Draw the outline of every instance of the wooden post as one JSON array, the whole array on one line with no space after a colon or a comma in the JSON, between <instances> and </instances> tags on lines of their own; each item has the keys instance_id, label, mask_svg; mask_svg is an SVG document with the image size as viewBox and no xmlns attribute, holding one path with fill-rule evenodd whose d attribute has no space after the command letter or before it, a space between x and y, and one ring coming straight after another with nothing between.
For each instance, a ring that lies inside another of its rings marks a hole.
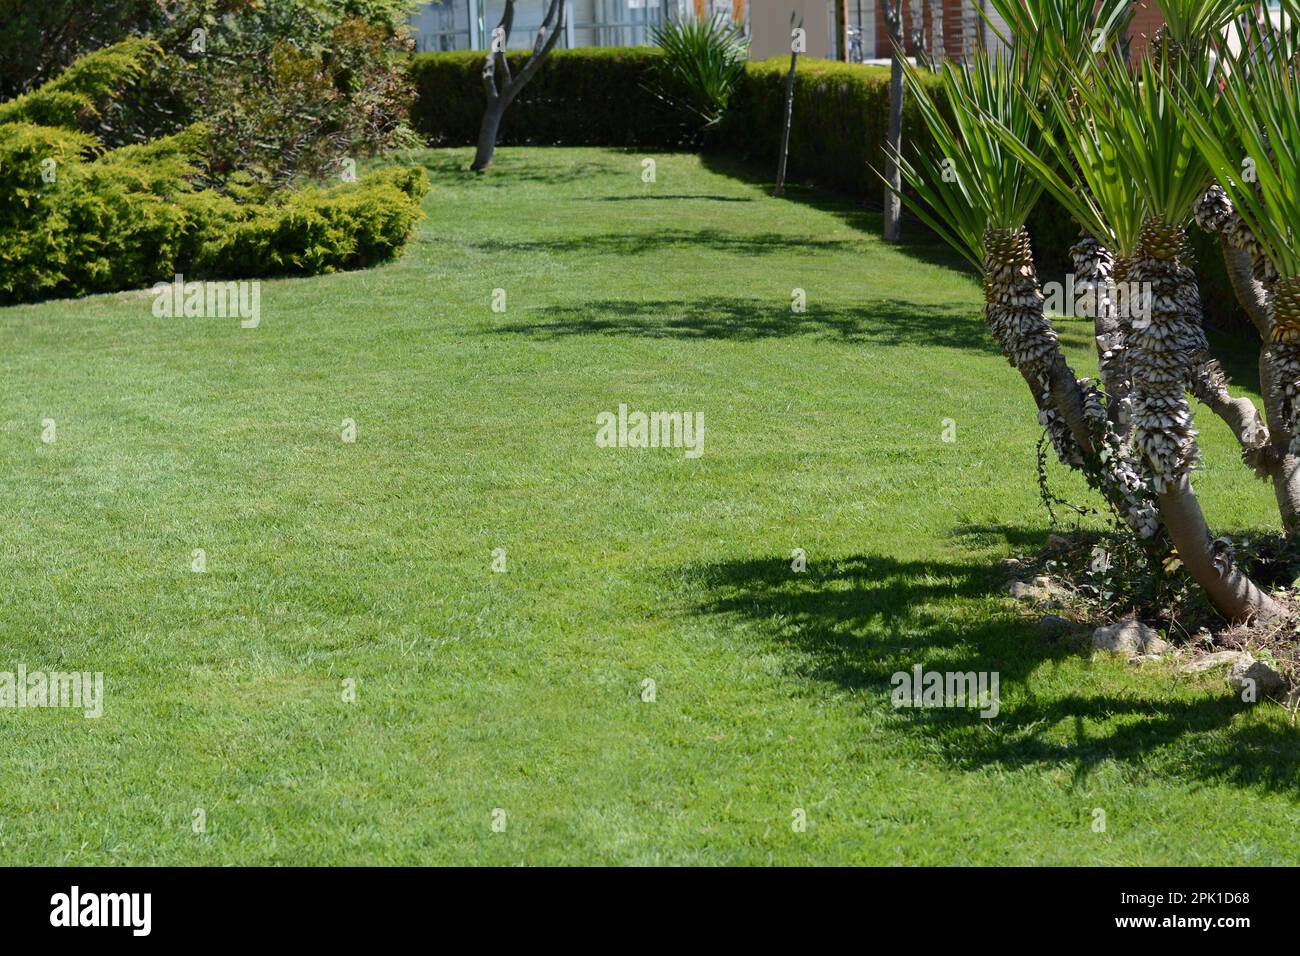
<instances>
[{"instance_id":1,"label":"wooden post","mask_svg":"<svg viewBox=\"0 0 1300 956\"><path fill-rule=\"evenodd\" d=\"M791 16L791 60L786 85L785 111L777 175L773 196L778 197L783 194L788 154L789 137L792 119L794 85L798 55L805 47L805 36L802 27L802 17L796 27L794 12Z\"/></svg>"}]
</instances>

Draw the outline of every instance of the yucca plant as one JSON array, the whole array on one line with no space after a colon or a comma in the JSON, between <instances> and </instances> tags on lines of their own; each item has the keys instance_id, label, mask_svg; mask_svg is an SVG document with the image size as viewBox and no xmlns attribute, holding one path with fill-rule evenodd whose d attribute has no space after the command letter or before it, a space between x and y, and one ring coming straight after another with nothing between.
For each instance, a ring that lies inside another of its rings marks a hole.
<instances>
[{"instance_id":1,"label":"yucca plant","mask_svg":"<svg viewBox=\"0 0 1300 956\"><path fill-rule=\"evenodd\" d=\"M1148 481L1156 494L1164 523L1184 565L1222 612L1231 620L1281 613L1277 604L1236 568L1223 542L1212 539L1188 477L1198 458L1196 435L1184 389L1189 386L1234 423L1243 444L1258 452L1267 435L1252 404L1228 398L1225 378L1209 354L1201 328L1199 294L1186 252L1186 230L1194 205L1211 181L1209 166L1183 125L1175 105L1173 77L1179 88L1206 84L1203 63L1157 51L1134 74L1119 56L1103 56L1084 68L1071 68L1069 88L1049 91L1050 115L1040 113L1040 125L1051 154L1050 161L1003 122L990 122L990 127L1043 181L1045 186L1096 238L1110 246L1116 257L1116 278L1150 290L1150 305L1145 315L1132 316L1124 332L1137 444Z\"/></svg>"},{"instance_id":2,"label":"yucca plant","mask_svg":"<svg viewBox=\"0 0 1300 956\"><path fill-rule=\"evenodd\" d=\"M721 120L744 70L748 48L742 36L731 22L723 16L708 18L669 18L653 29L652 39L663 51L650 87L654 94L674 108L697 117L705 128L715 125Z\"/></svg>"},{"instance_id":3,"label":"yucca plant","mask_svg":"<svg viewBox=\"0 0 1300 956\"><path fill-rule=\"evenodd\" d=\"M985 10L979 11L995 32L1005 43L1013 43L1015 38L1039 37L1046 46L1045 78L1052 82L1064 72L1113 47L1125 33L1134 11L1130 0L989 0L989 4L1009 27L1010 36L1005 35Z\"/></svg>"},{"instance_id":4,"label":"yucca plant","mask_svg":"<svg viewBox=\"0 0 1300 956\"><path fill-rule=\"evenodd\" d=\"M1154 0L1165 21L1155 39L1158 49L1176 51L1182 54L1201 54L1220 47L1224 31L1239 17L1253 10L1258 5L1248 0Z\"/></svg>"},{"instance_id":5,"label":"yucca plant","mask_svg":"<svg viewBox=\"0 0 1300 956\"><path fill-rule=\"evenodd\" d=\"M1239 59L1220 70L1219 83L1207 87L1184 84L1177 104L1180 122L1206 160L1234 207L1251 228L1280 276L1288 278L1300 275L1300 240L1295 231L1300 209L1300 81L1294 62L1299 47L1293 28L1281 30L1268 23L1251 25L1247 47ZM1285 338L1291 335L1286 325L1275 333Z\"/></svg>"},{"instance_id":6,"label":"yucca plant","mask_svg":"<svg viewBox=\"0 0 1300 956\"><path fill-rule=\"evenodd\" d=\"M1079 381L1064 358L1055 333L1044 314L1044 301L1033 260L1025 221L1042 193L1042 183L991 128L996 124L1006 129L1017 143L1032 153L1048 135L1033 99L1047 89L1044 71L1053 60L1040 33L1017 43L1011 56L977 53L968 68L944 63L939 93L949 108L947 112L921 81L917 68L907 68L907 86L934 141L934 153L914 159L895 157L916 198L903 197L916 214L980 270L984 279L986 321L1009 361L1026 379L1061 460L1083 471L1140 538L1150 541L1159 533L1159 521L1146 491L1108 424L1101 396L1091 384Z\"/></svg>"}]
</instances>

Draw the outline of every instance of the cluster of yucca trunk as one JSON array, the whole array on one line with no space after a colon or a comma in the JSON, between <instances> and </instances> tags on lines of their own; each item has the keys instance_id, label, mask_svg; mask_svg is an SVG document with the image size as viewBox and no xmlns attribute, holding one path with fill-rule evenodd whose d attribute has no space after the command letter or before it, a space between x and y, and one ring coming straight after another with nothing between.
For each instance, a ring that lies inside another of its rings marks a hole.
<instances>
[{"instance_id":1,"label":"cluster of yucca trunk","mask_svg":"<svg viewBox=\"0 0 1300 956\"><path fill-rule=\"evenodd\" d=\"M914 88L945 168L979 177L981 190L960 182L950 189L920 166L903 165L906 178L925 203L916 211L983 270L987 324L1009 361L1022 375L1061 461L1083 473L1155 559L1167 566L1182 565L1228 620L1280 619L1284 609L1237 567L1230 541L1211 534L1190 480L1200 458L1190 395L1229 426L1251 471L1273 483L1285 532L1300 531L1300 251L1292 269L1278 269L1279 243L1290 243L1289 227L1273 231L1260 226L1260 209L1230 173L1234 163L1205 143L1212 134L1184 117L1190 100L1212 115L1224 99L1203 68L1220 29L1234 16L1229 4L1218 0L1158 0L1175 35L1159 36L1135 72L1113 50L1088 53L1074 39L1094 35L1097 22L1123 27L1125 13L1119 0L1082 5L1059 0L992 0L1016 32L1007 68L975 60L967 79L945 71L945 90L956 120L948 122L917 83ZM1071 250L1078 288L1092 302L1098 381L1075 377L1046 315L1023 219L1035 185L1052 193L1078 219L1085 235ZM1219 235L1234 288L1265 342L1259 363L1265 415L1244 397L1234 397L1202 330L1202 308L1186 231L1193 219ZM1116 309L1106 293L1114 287L1143 289L1145 310ZM1272 202L1300 196L1300 183L1266 190ZM1278 56L1252 69L1295 71L1295 62ZM1300 160L1290 152L1273 172L1295 176ZM1300 117L1289 138L1272 140L1280 151L1300 138ZM1006 83L1017 83L1022 104L999 95ZM1289 93L1275 100L1295 112L1300 98ZM1267 144L1253 158L1257 163L1276 158ZM1055 32L1065 38L1053 48L1043 37ZM1247 141L1268 143L1269 130ZM1248 206L1241 215L1229 197Z\"/></svg>"},{"instance_id":2,"label":"cluster of yucca trunk","mask_svg":"<svg viewBox=\"0 0 1300 956\"><path fill-rule=\"evenodd\" d=\"M1109 255L1097 244L1075 246L1079 258L1089 259L1101 307L1096 309L1103 369L1110 374L1111 395L1103 395L1091 381L1077 378L1061 351L1057 335L1044 313L1044 299L1033 261L1028 231L1024 227L1006 230L988 229L984 236L985 319L1008 360L1026 380L1039 410L1039 420L1046 430L1061 461L1083 473L1090 485L1099 490L1131 530L1143 541L1159 538L1160 521L1149 490L1129 457L1126 436L1128 416L1126 378L1122 378L1124 344L1112 311L1105 307L1104 289Z\"/></svg>"}]
</instances>

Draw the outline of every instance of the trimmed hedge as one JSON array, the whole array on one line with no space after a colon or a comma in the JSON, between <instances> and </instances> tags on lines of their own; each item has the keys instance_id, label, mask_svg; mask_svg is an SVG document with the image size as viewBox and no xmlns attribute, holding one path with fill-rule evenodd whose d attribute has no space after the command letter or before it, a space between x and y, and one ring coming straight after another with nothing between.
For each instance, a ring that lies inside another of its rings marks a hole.
<instances>
[{"instance_id":1,"label":"trimmed hedge","mask_svg":"<svg viewBox=\"0 0 1300 956\"><path fill-rule=\"evenodd\" d=\"M84 56L57 77L28 94L0 104L0 303L110 291L150 285L181 272L199 279L318 273L369 266L397 254L411 235L429 182L422 168L388 168L359 181L272 192L240 175L212 187L205 158L211 154L208 131L200 125L144 143L112 149L83 126L102 116L102 109L120 106L123 94L142 76L159 49L149 40L133 38Z\"/></svg>"},{"instance_id":2,"label":"trimmed hedge","mask_svg":"<svg viewBox=\"0 0 1300 956\"><path fill-rule=\"evenodd\" d=\"M181 134L107 152L96 158L86 152L93 139L71 131L22 123L0 124L0 247L0 303L143 287L181 272L198 279L320 273L368 266L393 256L403 247L421 213L418 205L428 186L423 169L386 169L357 182L277 194L267 199L197 188L194 165L202 152L204 131L196 126ZM56 157L53 183L42 180L40 159Z\"/></svg>"},{"instance_id":3,"label":"trimmed hedge","mask_svg":"<svg viewBox=\"0 0 1300 956\"><path fill-rule=\"evenodd\" d=\"M644 48L558 50L505 113L500 144L588 145L675 148L692 141L691 124L670 114L644 87L659 51ZM801 57L797 74L787 177L841 192L879 209L884 188L875 170L883 170L888 117L889 69ZM481 83L482 51L415 55L411 68L417 89L412 125L435 145L474 144L485 98ZM784 114L785 81L790 59L785 55L750 63L723 122L705 139L706 148L736 153L775 166ZM1076 223L1055 201L1045 195L1028 220L1039 271L1044 280L1062 275L1071 268L1068 249L1080 236ZM1192 230L1192 242L1198 252L1205 316L1211 324L1234 330L1253 329L1237 303L1214 240ZM911 99L904 104L904 151L914 152L930 138ZM526 52L510 55L512 71L524 63Z\"/></svg>"},{"instance_id":4,"label":"trimmed hedge","mask_svg":"<svg viewBox=\"0 0 1300 956\"><path fill-rule=\"evenodd\" d=\"M796 73L787 176L791 180L802 179L859 197L880 196L883 187L877 171L883 172L888 124L890 70L886 67L848 65L837 61L802 58ZM727 116L722 139L728 147L756 158L768 157L774 165L778 156L785 108L785 89L790 57L780 56L750 64ZM903 147L909 154L931 139L910 96L904 101Z\"/></svg>"},{"instance_id":5,"label":"trimmed hedge","mask_svg":"<svg viewBox=\"0 0 1300 956\"><path fill-rule=\"evenodd\" d=\"M843 192L878 208L882 201L889 108L890 68L881 66L861 66L821 59L801 59L796 75L787 177ZM781 56L748 64L745 80L729 112L721 142L725 147L756 159L768 158L774 163L779 152L789 58ZM1039 270L1046 278L1069 270L1068 248L1078 239L1078 229L1055 201L1046 196L1033 211L1028 223ZM911 96L904 99L903 150L913 156L930 145L931 137ZM932 90L940 88L938 75L925 74L922 81Z\"/></svg>"},{"instance_id":6,"label":"trimmed hedge","mask_svg":"<svg viewBox=\"0 0 1300 956\"><path fill-rule=\"evenodd\" d=\"M674 147L690 142L693 132L691 126L669 109L645 87L650 70L661 54L656 47L592 48L555 51L505 112L497 140L500 145L559 144L628 147ZM410 73L416 89L411 125L434 145L462 145L476 142L485 99L482 77L484 54L480 51L416 54L411 58ZM517 73L528 59L529 51L512 51L506 56L512 73Z\"/></svg>"}]
</instances>

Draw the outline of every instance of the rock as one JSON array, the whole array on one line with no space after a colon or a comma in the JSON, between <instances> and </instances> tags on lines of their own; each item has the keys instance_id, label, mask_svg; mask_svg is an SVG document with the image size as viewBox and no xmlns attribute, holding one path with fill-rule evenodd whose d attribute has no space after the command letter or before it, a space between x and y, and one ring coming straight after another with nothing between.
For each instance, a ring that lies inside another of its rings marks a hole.
<instances>
[{"instance_id":1,"label":"rock","mask_svg":"<svg viewBox=\"0 0 1300 956\"><path fill-rule=\"evenodd\" d=\"M1001 559L1000 564L1008 568L1017 568L1021 565L1021 561L1017 558L1013 557L1009 557Z\"/></svg>"},{"instance_id":2,"label":"rock","mask_svg":"<svg viewBox=\"0 0 1300 956\"><path fill-rule=\"evenodd\" d=\"M1020 581L1012 581L1008 587L1008 592L1010 596L1018 600L1024 601L1039 600L1045 597L1045 593L1039 588L1028 585Z\"/></svg>"},{"instance_id":3,"label":"rock","mask_svg":"<svg viewBox=\"0 0 1300 956\"><path fill-rule=\"evenodd\" d=\"M1131 657L1142 655L1158 655L1167 649L1169 645L1161 639L1156 631L1141 622L1133 620L1125 620L1114 624L1097 628L1092 635L1092 645L1095 650L1123 653Z\"/></svg>"},{"instance_id":4,"label":"rock","mask_svg":"<svg viewBox=\"0 0 1300 956\"><path fill-rule=\"evenodd\" d=\"M1143 654L1128 658L1128 663L1135 666L1140 666L1141 664L1159 661L1163 659L1160 654Z\"/></svg>"},{"instance_id":5,"label":"rock","mask_svg":"<svg viewBox=\"0 0 1300 956\"><path fill-rule=\"evenodd\" d=\"M1263 697L1280 695L1285 687L1285 682L1281 674L1266 662L1254 659L1250 654L1243 654L1232 666L1228 676L1228 684L1240 695L1253 683L1254 697L1256 701Z\"/></svg>"},{"instance_id":6,"label":"rock","mask_svg":"<svg viewBox=\"0 0 1300 956\"><path fill-rule=\"evenodd\" d=\"M1038 622L1039 629L1046 637L1057 638L1069 633L1074 627L1074 623L1068 619L1057 615L1047 615Z\"/></svg>"},{"instance_id":7,"label":"rock","mask_svg":"<svg viewBox=\"0 0 1300 956\"><path fill-rule=\"evenodd\" d=\"M1034 586L1045 590L1051 588L1052 584L1050 578L1043 576L1038 576L1033 579L1033 584Z\"/></svg>"},{"instance_id":8,"label":"rock","mask_svg":"<svg viewBox=\"0 0 1300 956\"><path fill-rule=\"evenodd\" d=\"M1227 650L1201 656L1187 662L1178 667L1178 673L1195 674L1202 673L1220 666L1234 664L1241 658L1247 655L1240 651Z\"/></svg>"}]
</instances>

